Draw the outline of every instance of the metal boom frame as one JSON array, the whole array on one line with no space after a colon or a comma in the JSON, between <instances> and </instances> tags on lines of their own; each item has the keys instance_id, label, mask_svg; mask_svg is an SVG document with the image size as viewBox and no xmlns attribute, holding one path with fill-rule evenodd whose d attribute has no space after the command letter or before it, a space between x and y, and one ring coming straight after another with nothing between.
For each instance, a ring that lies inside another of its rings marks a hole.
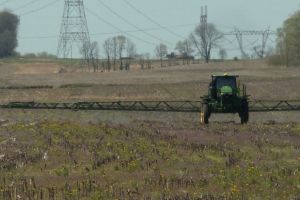
<instances>
[{"instance_id":1,"label":"metal boom frame","mask_svg":"<svg viewBox=\"0 0 300 200\"><path fill-rule=\"evenodd\" d=\"M4 105L0 105L0 108L5 109L47 109L74 110L107 110L130 111L141 111L164 112L201 112L201 101L114 101L110 102L86 102L64 103L52 103L30 102L12 102ZM285 111L300 111L300 100L251 100L249 103L249 112L262 112Z\"/></svg>"}]
</instances>

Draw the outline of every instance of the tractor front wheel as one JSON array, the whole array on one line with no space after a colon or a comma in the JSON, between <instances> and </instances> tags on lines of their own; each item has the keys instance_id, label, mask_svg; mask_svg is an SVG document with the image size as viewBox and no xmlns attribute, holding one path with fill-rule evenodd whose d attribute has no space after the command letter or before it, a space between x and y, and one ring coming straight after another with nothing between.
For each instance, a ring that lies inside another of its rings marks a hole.
<instances>
[{"instance_id":1,"label":"tractor front wheel","mask_svg":"<svg viewBox=\"0 0 300 200\"><path fill-rule=\"evenodd\" d=\"M202 104L201 115L200 117L201 123L206 124L210 123L209 122L210 112L208 104Z\"/></svg>"}]
</instances>

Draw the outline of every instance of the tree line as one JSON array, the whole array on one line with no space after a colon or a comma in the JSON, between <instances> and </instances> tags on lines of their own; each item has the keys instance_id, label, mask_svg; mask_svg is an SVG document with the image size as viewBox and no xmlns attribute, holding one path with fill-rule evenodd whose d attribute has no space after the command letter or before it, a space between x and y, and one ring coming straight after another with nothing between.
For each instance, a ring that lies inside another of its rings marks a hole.
<instances>
[{"instance_id":1,"label":"tree line","mask_svg":"<svg viewBox=\"0 0 300 200\"><path fill-rule=\"evenodd\" d=\"M15 54L15 50L18 44L17 37L18 28L19 22L19 18L15 15L7 11L4 11L0 12L0 58L9 57L14 55Z\"/></svg>"},{"instance_id":2,"label":"tree line","mask_svg":"<svg viewBox=\"0 0 300 200\"><path fill-rule=\"evenodd\" d=\"M206 25L198 25L187 38L177 42L176 48L174 50L178 52L180 59L186 59L187 63L196 56L202 58L207 64L211 59L213 49L219 49L219 55L221 60L226 59L227 55L226 48L220 47L220 42L223 38L223 33L217 29L214 24L209 23ZM300 31L299 27L300 21L300 11L297 11L284 22L282 27L277 30L276 50L269 57L270 64L276 64L290 66L300 66ZM133 59L139 61L142 67L149 67L150 54L137 54L136 45L128 38L122 34L106 39L102 45L104 54L104 58L106 61L105 70L129 70L129 67ZM19 17L8 11L0 11L0 58L13 56L18 54L15 50L18 44L17 36L18 32L19 21ZM83 45L80 52L84 59L86 65L95 69L99 67L100 53L100 48L97 42L90 42ZM167 45L160 43L154 49L155 56L160 62L161 67L163 67L163 61L168 58L168 59L179 58L173 53L169 53ZM25 56L52 58L56 57L44 52L35 55L33 54L28 54ZM255 53L260 50L254 49Z\"/></svg>"},{"instance_id":3,"label":"tree line","mask_svg":"<svg viewBox=\"0 0 300 200\"><path fill-rule=\"evenodd\" d=\"M270 63L272 64L290 66L300 66L300 15L300 11L297 11L292 15L285 21L284 22L282 27L277 30L277 43L275 55L270 56Z\"/></svg>"},{"instance_id":4,"label":"tree line","mask_svg":"<svg viewBox=\"0 0 300 200\"><path fill-rule=\"evenodd\" d=\"M180 55L180 59L186 59L189 64L189 60L194 58L195 53L204 58L205 62L209 62L211 58L211 50L219 46L218 42L222 39L223 35L213 24L209 24L206 26L200 25L196 27L195 31L192 32L188 38L178 42L175 49ZM129 70L130 65L132 60L140 60L141 68L143 68L145 64L146 60L150 60L150 54L137 54L136 46L127 36L119 35L106 39L103 44L104 56L106 61L105 70ZM91 43L84 44L81 50L81 54L85 59L88 66L92 66L95 70L99 64L97 62L99 59L99 46L97 42L89 42ZM176 56L172 54L168 55L168 48L166 44L160 43L155 47L154 52L157 59L159 59L161 67L163 67L163 62L165 58L172 59L172 58L176 59ZM225 48L219 51L221 56L224 59L227 54ZM149 64L146 65L149 67Z\"/></svg>"}]
</instances>

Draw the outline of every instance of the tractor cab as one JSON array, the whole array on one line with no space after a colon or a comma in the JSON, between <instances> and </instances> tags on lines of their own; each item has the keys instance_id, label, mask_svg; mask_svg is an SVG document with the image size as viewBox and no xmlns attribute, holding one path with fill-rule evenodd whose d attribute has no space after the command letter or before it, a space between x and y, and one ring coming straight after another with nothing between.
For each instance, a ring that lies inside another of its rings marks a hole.
<instances>
[{"instance_id":1,"label":"tractor cab","mask_svg":"<svg viewBox=\"0 0 300 200\"><path fill-rule=\"evenodd\" d=\"M226 75L220 76L212 76L212 80L209 86L209 92L214 99L218 99L222 96L224 95L229 96L236 96L238 91L238 87L237 80L238 76L231 76L224 74Z\"/></svg>"}]
</instances>

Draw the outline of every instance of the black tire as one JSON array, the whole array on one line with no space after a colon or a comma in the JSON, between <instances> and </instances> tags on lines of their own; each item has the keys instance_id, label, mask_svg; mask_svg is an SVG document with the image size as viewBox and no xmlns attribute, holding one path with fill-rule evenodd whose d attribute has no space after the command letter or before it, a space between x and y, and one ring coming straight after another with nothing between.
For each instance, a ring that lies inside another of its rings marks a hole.
<instances>
[{"instance_id":1,"label":"black tire","mask_svg":"<svg viewBox=\"0 0 300 200\"><path fill-rule=\"evenodd\" d=\"M241 124L245 124L248 123L249 119L249 106L247 101L242 101L241 110L240 112Z\"/></svg>"},{"instance_id":2,"label":"black tire","mask_svg":"<svg viewBox=\"0 0 300 200\"><path fill-rule=\"evenodd\" d=\"M210 111L209 108L208 104L202 104L202 111L201 111L203 115L203 123L205 124L209 124Z\"/></svg>"}]
</instances>

